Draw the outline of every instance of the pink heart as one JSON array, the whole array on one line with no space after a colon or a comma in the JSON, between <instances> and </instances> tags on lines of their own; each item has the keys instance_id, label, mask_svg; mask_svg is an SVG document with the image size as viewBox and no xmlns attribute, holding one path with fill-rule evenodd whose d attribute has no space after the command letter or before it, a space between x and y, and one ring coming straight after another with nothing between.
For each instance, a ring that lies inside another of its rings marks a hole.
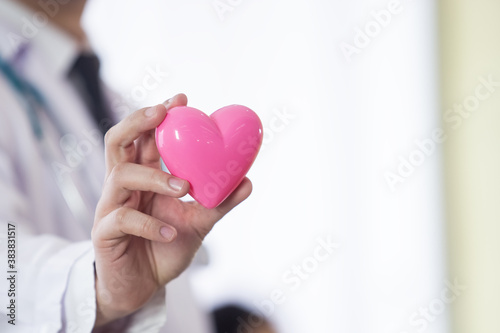
<instances>
[{"instance_id":1,"label":"pink heart","mask_svg":"<svg viewBox=\"0 0 500 333\"><path fill-rule=\"evenodd\" d=\"M219 205L240 184L256 158L262 142L263 134L262 125L258 116L249 108L239 105L231 105L222 108L213 113L210 117L195 108L187 107L175 107L169 110L165 119L156 129L156 144L163 161L170 172L177 177L188 180L190 184L189 194L206 208L213 208Z\"/></svg>"}]
</instances>

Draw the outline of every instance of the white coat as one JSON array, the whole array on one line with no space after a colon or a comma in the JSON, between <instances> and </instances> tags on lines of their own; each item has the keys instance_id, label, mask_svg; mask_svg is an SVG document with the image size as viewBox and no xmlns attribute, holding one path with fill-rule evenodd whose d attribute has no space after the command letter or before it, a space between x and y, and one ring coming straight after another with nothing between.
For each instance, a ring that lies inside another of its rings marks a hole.
<instances>
[{"instance_id":1,"label":"white coat","mask_svg":"<svg viewBox=\"0 0 500 333\"><path fill-rule=\"evenodd\" d=\"M10 270L7 264L7 235L8 223L16 227L15 289L15 326L8 323L10 311L7 307L13 298L7 295L11 283L4 277L0 278L0 332L91 332L95 318L94 256L90 238L94 209L99 198L104 174L104 150L98 131L83 102L66 74L79 50L76 44L60 30L40 20L43 13L33 13L13 2L2 0L0 4L0 57L7 61L42 93L59 123L57 127L45 112L39 118L43 130L44 144L36 138L22 99L4 75L0 75L0 265L2 277ZM117 332L209 332L211 324L194 303L186 277L182 276L167 286L167 293L163 289L141 310L118 323Z\"/></svg>"}]
</instances>

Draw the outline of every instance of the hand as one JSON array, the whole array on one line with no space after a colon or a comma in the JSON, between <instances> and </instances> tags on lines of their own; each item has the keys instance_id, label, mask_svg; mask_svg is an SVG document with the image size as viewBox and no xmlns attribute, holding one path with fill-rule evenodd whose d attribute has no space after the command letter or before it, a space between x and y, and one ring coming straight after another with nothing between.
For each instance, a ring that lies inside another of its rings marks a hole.
<instances>
[{"instance_id":1,"label":"hand","mask_svg":"<svg viewBox=\"0 0 500 333\"><path fill-rule=\"evenodd\" d=\"M134 312L145 304L157 291L187 268L205 237L219 219L250 195L252 188L251 183L246 177L236 190L220 205L213 209L207 209L196 202L184 202L178 199L189 191L189 183L166 173L161 170L160 157L156 147L154 130L162 122L171 107L187 104L187 97L180 93L162 105L142 109L132 114L108 131L105 138L106 164L106 176L102 196L97 206L92 234L92 239L95 252L96 288L97 309L96 326L100 326Z\"/></svg>"}]
</instances>

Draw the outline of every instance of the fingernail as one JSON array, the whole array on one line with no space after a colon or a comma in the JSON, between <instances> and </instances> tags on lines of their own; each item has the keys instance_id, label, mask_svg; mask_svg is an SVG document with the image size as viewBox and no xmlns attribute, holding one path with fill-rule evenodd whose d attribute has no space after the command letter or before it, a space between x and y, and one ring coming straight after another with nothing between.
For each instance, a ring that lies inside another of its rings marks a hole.
<instances>
[{"instance_id":1,"label":"fingernail","mask_svg":"<svg viewBox=\"0 0 500 333\"><path fill-rule=\"evenodd\" d=\"M176 233L174 229L169 227L161 227L160 230L160 232L162 236L163 237L169 241L171 241L174 237Z\"/></svg>"},{"instance_id":2,"label":"fingernail","mask_svg":"<svg viewBox=\"0 0 500 333\"><path fill-rule=\"evenodd\" d=\"M151 107L145 110L144 115L147 117L154 117L152 116L156 115L156 106L152 106L154 107Z\"/></svg>"},{"instance_id":3,"label":"fingernail","mask_svg":"<svg viewBox=\"0 0 500 333\"><path fill-rule=\"evenodd\" d=\"M165 107L169 107L172 102L174 98L174 97L171 98L167 100L168 101L163 102L163 104Z\"/></svg>"},{"instance_id":4,"label":"fingernail","mask_svg":"<svg viewBox=\"0 0 500 333\"><path fill-rule=\"evenodd\" d=\"M173 189L175 191L180 191L182 188L184 184L184 180L174 177L170 177L168 180L168 184L172 190Z\"/></svg>"}]
</instances>

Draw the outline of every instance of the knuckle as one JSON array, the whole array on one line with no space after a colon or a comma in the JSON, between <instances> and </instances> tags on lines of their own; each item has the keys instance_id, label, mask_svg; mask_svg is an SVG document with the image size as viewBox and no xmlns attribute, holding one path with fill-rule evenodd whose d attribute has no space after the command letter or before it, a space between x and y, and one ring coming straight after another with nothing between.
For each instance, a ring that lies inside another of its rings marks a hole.
<instances>
[{"instance_id":1,"label":"knuckle","mask_svg":"<svg viewBox=\"0 0 500 333\"><path fill-rule=\"evenodd\" d=\"M141 223L140 229L139 233L140 232L139 236L142 237L143 237L147 236L150 232L152 228L151 229L151 224L149 220L148 219L144 219Z\"/></svg>"},{"instance_id":2,"label":"knuckle","mask_svg":"<svg viewBox=\"0 0 500 333\"><path fill-rule=\"evenodd\" d=\"M91 238L94 242L95 241L97 237L99 232L98 229L97 225L95 225L92 227L91 234Z\"/></svg>"},{"instance_id":3,"label":"knuckle","mask_svg":"<svg viewBox=\"0 0 500 333\"><path fill-rule=\"evenodd\" d=\"M128 167L128 163L124 162L118 162L113 168L109 176L109 179L113 182L120 182L121 178L122 180L123 175L126 171Z\"/></svg>"},{"instance_id":4,"label":"knuckle","mask_svg":"<svg viewBox=\"0 0 500 333\"><path fill-rule=\"evenodd\" d=\"M113 144L114 136L115 138L116 125L112 127L105 133L104 140L105 146L110 146Z\"/></svg>"},{"instance_id":5,"label":"knuckle","mask_svg":"<svg viewBox=\"0 0 500 333\"><path fill-rule=\"evenodd\" d=\"M117 225L122 226L125 222L128 215L128 209L124 208L125 207L120 207L114 211L114 220Z\"/></svg>"},{"instance_id":6,"label":"knuckle","mask_svg":"<svg viewBox=\"0 0 500 333\"><path fill-rule=\"evenodd\" d=\"M107 221L103 221L104 223L96 225L95 224L91 230L91 240L94 245L97 245L102 244L103 240L105 240L105 232Z\"/></svg>"},{"instance_id":7,"label":"knuckle","mask_svg":"<svg viewBox=\"0 0 500 333\"><path fill-rule=\"evenodd\" d=\"M155 184L163 187L168 180L168 176L165 173L165 172L158 170L153 170L150 179L151 177L152 182Z\"/></svg>"}]
</instances>

